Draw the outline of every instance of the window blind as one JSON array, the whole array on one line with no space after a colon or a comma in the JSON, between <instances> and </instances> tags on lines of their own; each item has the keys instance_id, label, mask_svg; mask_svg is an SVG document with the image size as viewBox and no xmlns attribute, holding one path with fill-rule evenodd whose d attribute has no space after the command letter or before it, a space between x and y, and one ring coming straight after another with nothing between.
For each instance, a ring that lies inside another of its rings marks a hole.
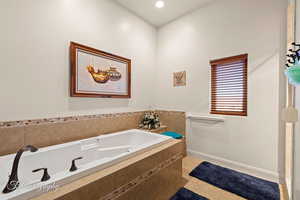
<instances>
[{"instance_id":1,"label":"window blind","mask_svg":"<svg viewBox=\"0 0 300 200\"><path fill-rule=\"evenodd\" d=\"M243 116L247 115L247 66L248 54L244 54L242 55L236 56L214 60L210 62L211 66L211 114L236 115Z\"/></svg>"}]
</instances>

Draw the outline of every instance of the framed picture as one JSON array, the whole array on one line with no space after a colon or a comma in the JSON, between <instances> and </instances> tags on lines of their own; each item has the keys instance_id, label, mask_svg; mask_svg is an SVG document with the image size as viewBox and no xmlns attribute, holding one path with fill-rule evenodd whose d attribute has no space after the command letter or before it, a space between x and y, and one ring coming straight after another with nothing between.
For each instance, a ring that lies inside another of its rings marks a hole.
<instances>
[{"instance_id":1,"label":"framed picture","mask_svg":"<svg viewBox=\"0 0 300 200\"><path fill-rule=\"evenodd\" d=\"M173 83L174 87L185 86L186 86L186 71L183 71L179 72L174 72L173 75Z\"/></svg>"},{"instance_id":2,"label":"framed picture","mask_svg":"<svg viewBox=\"0 0 300 200\"><path fill-rule=\"evenodd\" d=\"M114 98L131 98L131 60L99 50L79 44L71 42L70 47L71 78L70 89L70 93L72 97L91 97Z\"/></svg>"}]
</instances>

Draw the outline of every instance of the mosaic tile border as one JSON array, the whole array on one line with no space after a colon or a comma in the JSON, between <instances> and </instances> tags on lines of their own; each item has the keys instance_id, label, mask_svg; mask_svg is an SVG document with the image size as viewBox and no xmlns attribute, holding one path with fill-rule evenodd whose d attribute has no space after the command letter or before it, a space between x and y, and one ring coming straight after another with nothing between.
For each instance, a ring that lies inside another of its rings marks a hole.
<instances>
[{"instance_id":1,"label":"mosaic tile border","mask_svg":"<svg viewBox=\"0 0 300 200\"><path fill-rule=\"evenodd\" d=\"M105 119L109 118L126 117L138 115L140 115L147 111L137 111L135 112L113 113L109 114L86 115L80 116L71 116L65 117L49 118L30 120L10 121L4 122L0 122L0 128L10 128L28 126L37 125L48 124L63 123L73 121L85 120L96 119Z\"/></svg>"},{"instance_id":2,"label":"mosaic tile border","mask_svg":"<svg viewBox=\"0 0 300 200\"><path fill-rule=\"evenodd\" d=\"M179 114L183 116L185 116L186 112L182 111L177 111L163 110L155 110L155 112L159 113L157 114L161 113L164 113L168 115L175 114Z\"/></svg>"},{"instance_id":3,"label":"mosaic tile border","mask_svg":"<svg viewBox=\"0 0 300 200\"><path fill-rule=\"evenodd\" d=\"M143 111L139 111L129 112L119 113L99 114L92 115L72 116L64 117L48 118L29 120L10 121L4 122L0 122L0 128L10 128L27 126L38 125L48 124L63 123L73 121L85 120L94 119L100 119L122 117L127 117L136 115L140 115L146 112L148 112L151 110L147 110ZM180 114L185 115L185 112L181 111L160 110L152 110L159 113L166 113L169 115L176 113Z\"/></svg>"},{"instance_id":4,"label":"mosaic tile border","mask_svg":"<svg viewBox=\"0 0 300 200\"><path fill-rule=\"evenodd\" d=\"M162 170L166 168L177 161L183 158L183 157L182 153L179 153L173 156L169 159L161 163L155 167L149 170L148 171L129 182L113 191L105 196L99 199L100 200L114 200L118 198L124 194L132 190L139 185L158 173Z\"/></svg>"}]
</instances>

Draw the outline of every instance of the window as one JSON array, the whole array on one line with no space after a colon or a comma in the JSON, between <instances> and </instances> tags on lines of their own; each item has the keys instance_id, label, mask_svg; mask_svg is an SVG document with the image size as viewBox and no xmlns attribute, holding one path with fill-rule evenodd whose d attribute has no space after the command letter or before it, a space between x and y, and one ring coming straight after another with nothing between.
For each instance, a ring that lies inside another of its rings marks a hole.
<instances>
[{"instance_id":1,"label":"window","mask_svg":"<svg viewBox=\"0 0 300 200\"><path fill-rule=\"evenodd\" d=\"M242 116L247 116L247 66L248 54L242 55L220 59L211 61L211 114L235 115Z\"/></svg>"}]
</instances>

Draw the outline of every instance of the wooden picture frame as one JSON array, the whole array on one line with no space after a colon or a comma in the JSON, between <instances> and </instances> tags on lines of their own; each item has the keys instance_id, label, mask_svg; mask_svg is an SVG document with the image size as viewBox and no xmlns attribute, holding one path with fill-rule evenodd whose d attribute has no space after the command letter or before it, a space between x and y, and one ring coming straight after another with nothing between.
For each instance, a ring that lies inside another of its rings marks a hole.
<instances>
[{"instance_id":1,"label":"wooden picture frame","mask_svg":"<svg viewBox=\"0 0 300 200\"><path fill-rule=\"evenodd\" d=\"M70 42L70 63L71 67L70 90L70 97L87 97L110 98L131 98L131 60L126 58L109 53L90 47L73 42Z\"/></svg>"}]
</instances>

